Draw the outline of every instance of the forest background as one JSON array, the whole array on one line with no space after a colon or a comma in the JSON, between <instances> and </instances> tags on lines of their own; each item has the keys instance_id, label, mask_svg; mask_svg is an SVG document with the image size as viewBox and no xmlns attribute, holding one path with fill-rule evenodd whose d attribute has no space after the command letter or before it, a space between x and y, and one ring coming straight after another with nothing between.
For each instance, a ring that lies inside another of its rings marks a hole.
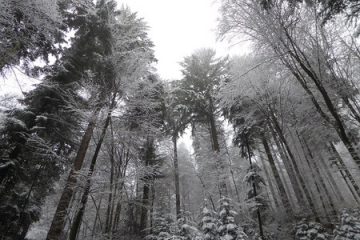
<instances>
[{"instance_id":1,"label":"forest background","mask_svg":"<svg viewBox=\"0 0 360 240\"><path fill-rule=\"evenodd\" d=\"M21 89L23 98L4 92L0 100L0 239L281 239L360 239L359 198L359 135L360 109L358 100L359 50L358 1L299 1L287 0L247 1L225 0L218 2L219 18L215 28L219 39L247 47L248 54L225 56L210 48L202 47L184 56L180 62L181 74L177 80L165 81L155 68L157 60L146 22L128 8L110 0L90 1L85 0L31 1L4 0L0 2L0 70L5 81L19 82L34 79L38 82L31 90ZM192 150L177 142L187 129L191 130ZM18 72L25 76L21 80L16 78Z\"/></svg>"}]
</instances>

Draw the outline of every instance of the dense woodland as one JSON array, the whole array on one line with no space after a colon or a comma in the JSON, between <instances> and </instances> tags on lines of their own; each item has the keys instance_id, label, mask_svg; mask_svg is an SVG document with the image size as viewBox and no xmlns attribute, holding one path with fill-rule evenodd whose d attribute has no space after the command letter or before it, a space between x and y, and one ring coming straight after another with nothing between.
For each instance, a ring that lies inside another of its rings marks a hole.
<instances>
[{"instance_id":1,"label":"dense woodland","mask_svg":"<svg viewBox=\"0 0 360 240\"><path fill-rule=\"evenodd\" d=\"M219 56L214 49L203 48L184 58L180 64L183 78L171 81L161 78L155 69L156 59L146 22L125 6L121 7L113 0L0 0L0 72L4 81L19 81L8 77L10 73L19 72L41 81L21 97L3 93L0 98L0 240L41 239L55 240L76 239L163 240L172 239L195 240L288 240L292 239L311 240L360 240L360 98L360 48L358 15L360 8L360 1L354 0L221 0L217 30L219 40L249 46L249 53L238 56ZM186 132L191 132L192 149L179 141Z\"/></svg>"}]
</instances>

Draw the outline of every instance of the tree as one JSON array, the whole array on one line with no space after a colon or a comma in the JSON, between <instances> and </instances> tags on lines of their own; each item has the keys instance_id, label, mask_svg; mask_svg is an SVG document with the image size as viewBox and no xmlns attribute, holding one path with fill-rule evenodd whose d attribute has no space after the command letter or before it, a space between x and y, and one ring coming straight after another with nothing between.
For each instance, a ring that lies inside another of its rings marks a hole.
<instances>
[{"instance_id":1,"label":"tree","mask_svg":"<svg viewBox=\"0 0 360 240\"><path fill-rule=\"evenodd\" d=\"M191 121L193 125L198 124L203 124L209 127L213 150L217 155L220 151L220 147L218 137L218 131L216 123L218 112L218 107L215 98L221 80L227 78L227 72L228 62L227 58L217 58L215 50L209 49L200 49L190 56L184 58L184 61L180 64L182 68L183 79L180 85L183 95L179 102L186 106L191 117ZM227 195L226 184L223 178L220 184L220 194ZM225 169L219 158L218 165L218 169Z\"/></svg>"},{"instance_id":2,"label":"tree","mask_svg":"<svg viewBox=\"0 0 360 240\"><path fill-rule=\"evenodd\" d=\"M121 98L123 94L121 87L127 86L127 78L142 78L153 58L151 49L152 44L147 38L144 23L138 20L135 15L130 13L128 9L116 10L116 3L113 1L101 1L94 6L91 2L87 5L77 5L76 11L88 13L82 16L81 14L79 19L74 18L79 27L76 33L73 46L77 53L85 56L84 60L89 57L88 61L84 61L85 64L73 64L84 68L79 69L91 75L91 80L95 83L95 88L89 100L94 101L95 109L92 114L93 116L89 123L84 135L74 162L74 167L69 175L68 180L61 198L51 227L48 234L49 239L59 236L61 232L69 204L73 191L71 187L76 181L74 173L81 169L88 146L97 121L96 118L101 109L109 104L113 106L117 92ZM141 61L135 60L140 57ZM97 157L94 157L95 163Z\"/></svg>"},{"instance_id":3,"label":"tree","mask_svg":"<svg viewBox=\"0 0 360 240\"><path fill-rule=\"evenodd\" d=\"M43 82L30 92L25 94L25 99L21 101L25 109L13 109L8 112L7 122L2 130L1 158L2 174L2 197L0 201L4 211L2 215L6 216L7 212L20 204L17 219L13 219L11 228L4 229L4 235L11 234L12 238L25 236L31 223L39 219L40 215L40 207L46 197L51 191L52 185L59 177L68 162L75 145L75 131L79 128L80 116L74 111L70 111L69 100L76 99L79 106L85 102L78 94L79 87L76 83L79 77L74 74L74 69L69 68L70 64L65 60L65 69L58 61L47 70L52 73L44 77ZM55 33L59 31L58 24L54 18L58 18L57 12L57 5L51 5L47 2L42 4L38 2L22 2L18 5L10 1L0 2L7 7L13 7L6 13L18 15L14 28L20 27L16 33L21 35L21 31L32 36L28 38L29 42L13 42L20 47L14 47L13 58L9 59L5 57L6 63L2 63L1 68L17 64L21 59L27 68L28 61L33 61L38 57L57 53L55 46ZM42 16L36 14L40 12L49 11ZM16 202L11 208L9 202ZM28 11L22 8L26 6L29 7ZM26 24L21 27L16 24ZM9 39L8 45L13 40ZM61 34L57 37L62 38Z\"/></svg>"},{"instance_id":4,"label":"tree","mask_svg":"<svg viewBox=\"0 0 360 240\"><path fill-rule=\"evenodd\" d=\"M330 28L321 27L316 14L310 10L301 5L295 8L291 8L284 1L274 2L274 7L267 11L262 11L257 4L252 2L240 4L224 1L223 10L223 18L220 22L219 30L222 36L226 35L231 36L243 34L250 37L257 45L260 50L272 51L273 55L293 76L293 81L297 81L311 100L318 113L323 119L324 122L335 129L338 136L344 144L350 153L354 161L358 162L359 157L354 147L353 135L348 131L351 127L337 104L339 99L338 95L334 95L330 94L337 89L333 88L335 82L340 80L335 69L333 64L329 64L329 53L335 53L335 41L331 42L327 41L328 34ZM343 85L349 85L347 78ZM252 20L256 15L257 21ZM301 21L294 21L301 18ZM268 22L272 22L271 26Z\"/></svg>"},{"instance_id":5,"label":"tree","mask_svg":"<svg viewBox=\"0 0 360 240\"><path fill-rule=\"evenodd\" d=\"M0 46L0 73L4 73L5 69L17 65L21 65L24 70L28 73L32 70L31 63L41 57L47 64L49 61L49 55L58 57L61 52L61 44L65 43L65 37L66 25L64 24L62 15L68 8L66 1L45 1L41 0L31 1L25 1L5 0L0 2L0 27L2 30L0 34L1 41ZM35 72L40 69L34 68Z\"/></svg>"},{"instance_id":6,"label":"tree","mask_svg":"<svg viewBox=\"0 0 360 240\"><path fill-rule=\"evenodd\" d=\"M181 212L180 192L179 173L178 155L177 150L177 141L180 135L185 131L186 127L190 124L191 116L188 112L188 107L180 103L181 94L183 94L182 89L179 89L179 81L174 81L169 84L169 89L167 94L166 103L166 115L165 124L166 130L172 139L173 145L173 151L174 173L176 210L177 220L179 220Z\"/></svg>"},{"instance_id":7,"label":"tree","mask_svg":"<svg viewBox=\"0 0 360 240\"><path fill-rule=\"evenodd\" d=\"M220 238L220 240L233 240L240 239L238 240L246 239L247 237L240 227L235 223L235 221L234 217L238 214L234 211L232 209L231 203L229 198L222 197L220 200L218 225L218 231Z\"/></svg>"},{"instance_id":8,"label":"tree","mask_svg":"<svg viewBox=\"0 0 360 240\"><path fill-rule=\"evenodd\" d=\"M204 239L207 240L215 240L218 234L216 220L215 211L212 210L208 208L207 204L207 200L205 199L204 201L204 205L201 211L201 217L202 215L201 224L201 228L202 232L204 235ZM225 231L225 226L224 229Z\"/></svg>"},{"instance_id":9,"label":"tree","mask_svg":"<svg viewBox=\"0 0 360 240\"><path fill-rule=\"evenodd\" d=\"M358 0L332 0L328 1L320 0L315 1L291 0L287 0L288 4L292 7L294 7L298 4L305 4L309 7L314 7L314 4L322 19L323 24L326 24L330 20L334 18L339 15L345 15L348 21L357 23L357 18L359 14L360 10L360 4ZM268 10L272 8L276 1L270 0L263 0L259 3L264 9Z\"/></svg>"}]
</instances>

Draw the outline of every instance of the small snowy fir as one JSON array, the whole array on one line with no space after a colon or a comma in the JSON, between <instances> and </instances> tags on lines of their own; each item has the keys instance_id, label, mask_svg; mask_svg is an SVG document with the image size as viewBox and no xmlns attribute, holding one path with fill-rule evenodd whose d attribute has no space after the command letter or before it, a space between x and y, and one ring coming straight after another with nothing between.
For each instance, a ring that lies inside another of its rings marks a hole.
<instances>
[{"instance_id":1,"label":"small snowy fir","mask_svg":"<svg viewBox=\"0 0 360 240\"><path fill-rule=\"evenodd\" d=\"M202 217L201 224L201 230L203 234L203 239L206 240L215 240L217 235L217 228L216 223L215 212L211 210L207 207L207 202L205 199L205 202L201 212Z\"/></svg>"},{"instance_id":2,"label":"small snowy fir","mask_svg":"<svg viewBox=\"0 0 360 240\"><path fill-rule=\"evenodd\" d=\"M295 240L328 240L329 238L325 232L324 228L323 227L320 223L311 221L309 222L305 219L303 219L295 225L292 232L295 234Z\"/></svg>"},{"instance_id":3,"label":"small snowy fir","mask_svg":"<svg viewBox=\"0 0 360 240\"><path fill-rule=\"evenodd\" d=\"M223 197L219 200L220 204L219 211L218 227L218 231L220 238L220 240L241 240L246 239L246 235L245 234L239 226L235 223L235 219L234 218L237 213L231 209L231 200L228 198Z\"/></svg>"},{"instance_id":4,"label":"small snowy fir","mask_svg":"<svg viewBox=\"0 0 360 240\"><path fill-rule=\"evenodd\" d=\"M340 212L339 217L339 224L335 227L334 234L334 240L360 240L360 209L344 209Z\"/></svg>"}]
</instances>

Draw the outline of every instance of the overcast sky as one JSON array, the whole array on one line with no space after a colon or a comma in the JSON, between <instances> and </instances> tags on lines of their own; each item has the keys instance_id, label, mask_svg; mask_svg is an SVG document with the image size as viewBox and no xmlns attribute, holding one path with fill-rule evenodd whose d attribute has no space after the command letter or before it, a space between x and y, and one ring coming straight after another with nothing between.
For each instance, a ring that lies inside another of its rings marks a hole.
<instances>
[{"instance_id":1,"label":"overcast sky","mask_svg":"<svg viewBox=\"0 0 360 240\"><path fill-rule=\"evenodd\" d=\"M196 50L202 48L212 48L216 50L219 56L223 56L244 53L242 46L236 46L229 48L230 44L225 41L221 42L216 41L216 30L217 24L219 3L213 0L117 0L120 7L123 4L128 6L132 12L137 12L138 16L144 19L147 23L149 27L149 36L155 45L155 55L158 60L157 69L161 78L165 80L170 80L179 79L182 77L179 64L185 57L190 55ZM184 142L190 151L191 149L190 131L188 131L182 137L179 142Z\"/></svg>"},{"instance_id":2,"label":"overcast sky","mask_svg":"<svg viewBox=\"0 0 360 240\"><path fill-rule=\"evenodd\" d=\"M117 0L120 7L123 4L129 6L132 12L137 12L139 17L143 18L149 27L149 36L155 44L155 54L158 61L157 69L159 74L162 79L167 80L180 79L181 75L179 63L187 56L191 55L197 49L209 47L215 49L220 56L229 54L229 50L227 42L217 42L215 32L217 24L218 12L219 3L213 0ZM232 52L239 51L239 46L231 49Z\"/></svg>"}]
</instances>

